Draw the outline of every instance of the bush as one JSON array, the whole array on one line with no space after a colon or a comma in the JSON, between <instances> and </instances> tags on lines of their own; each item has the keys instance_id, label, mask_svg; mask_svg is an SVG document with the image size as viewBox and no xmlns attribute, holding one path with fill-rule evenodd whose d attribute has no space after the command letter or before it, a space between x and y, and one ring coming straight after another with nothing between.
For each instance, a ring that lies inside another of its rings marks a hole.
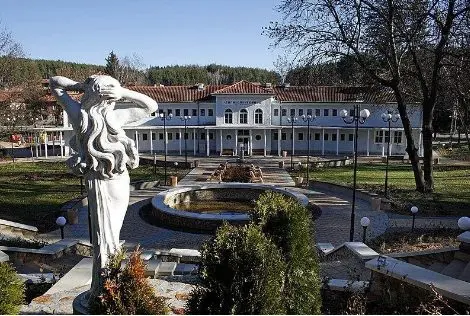
<instances>
[{"instance_id":1,"label":"bush","mask_svg":"<svg viewBox=\"0 0 470 316\"><path fill-rule=\"evenodd\" d=\"M21 306L24 302L24 284L22 280L18 277L14 268L8 263L3 263L3 261L0 265L0 314L18 314Z\"/></svg>"},{"instance_id":2,"label":"bush","mask_svg":"<svg viewBox=\"0 0 470 316\"><path fill-rule=\"evenodd\" d=\"M286 313L282 298L285 266L278 248L264 236L258 227L252 225L241 227L236 227L225 224L217 232L214 238L203 246L201 253L202 257L200 271L202 282L191 294L186 307L188 314L282 314Z\"/></svg>"},{"instance_id":3,"label":"bush","mask_svg":"<svg viewBox=\"0 0 470 316\"><path fill-rule=\"evenodd\" d=\"M138 247L130 256L129 263L121 270L121 262L125 255L120 253L110 258L108 265L104 272L104 283L103 288L96 303L91 307L92 314L165 314L169 312L169 308L165 301L165 299L156 295L154 290L145 276L145 266L140 256L141 252Z\"/></svg>"},{"instance_id":4,"label":"bush","mask_svg":"<svg viewBox=\"0 0 470 316\"><path fill-rule=\"evenodd\" d=\"M261 194L252 213L253 222L260 226L263 233L279 247L286 265L284 295L286 312L290 314L320 314L321 303L319 268L318 260L313 241L313 226L310 214L306 208L301 205L295 200L273 192L268 192Z\"/></svg>"}]
</instances>

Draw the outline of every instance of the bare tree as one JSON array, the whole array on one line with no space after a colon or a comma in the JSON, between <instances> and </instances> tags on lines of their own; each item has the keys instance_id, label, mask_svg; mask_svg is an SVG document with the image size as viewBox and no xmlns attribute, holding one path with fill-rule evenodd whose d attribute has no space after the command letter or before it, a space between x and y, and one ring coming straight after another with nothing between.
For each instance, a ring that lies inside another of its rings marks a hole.
<instances>
[{"instance_id":1,"label":"bare tree","mask_svg":"<svg viewBox=\"0 0 470 316\"><path fill-rule=\"evenodd\" d=\"M0 21L0 88L8 87L12 85L16 84L14 75L15 73L16 59L25 56L21 45L13 39L12 33L5 28Z\"/></svg>"},{"instance_id":2,"label":"bare tree","mask_svg":"<svg viewBox=\"0 0 470 316\"><path fill-rule=\"evenodd\" d=\"M455 44L455 38L465 25L464 22L468 15L470 5L467 0L346 0L339 1L328 0L284 0L278 9L284 15L282 22L275 22L265 29L265 33L273 39L276 46L282 46L291 49L295 48L298 58L307 62L331 60L346 56L352 57L367 75L377 83L393 91L401 117L407 142L407 150L412 166L417 190L421 192L432 191L434 186L432 171L432 128L433 114L438 94L444 57L448 54L449 48ZM408 115L407 103L411 102L410 94L419 97L423 115L422 127L424 154L423 169L419 162L418 151L412 136L412 129ZM418 94L409 90L410 82L416 85Z\"/></svg>"},{"instance_id":3,"label":"bare tree","mask_svg":"<svg viewBox=\"0 0 470 316\"><path fill-rule=\"evenodd\" d=\"M285 55L278 55L277 59L273 63L273 65L276 71L279 75L281 80L280 84L284 84L289 73L293 68L293 66L294 62Z\"/></svg>"}]
</instances>

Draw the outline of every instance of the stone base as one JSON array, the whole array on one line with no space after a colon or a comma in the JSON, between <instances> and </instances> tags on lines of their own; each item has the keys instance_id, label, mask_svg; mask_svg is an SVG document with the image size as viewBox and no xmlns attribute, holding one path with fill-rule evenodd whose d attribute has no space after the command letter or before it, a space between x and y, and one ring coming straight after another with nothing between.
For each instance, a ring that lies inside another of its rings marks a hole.
<instances>
[{"instance_id":1,"label":"stone base","mask_svg":"<svg viewBox=\"0 0 470 316\"><path fill-rule=\"evenodd\" d=\"M89 315L90 311L88 301L89 295L89 291L86 291L81 293L74 299L73 304L73 314L76 315Z\"/></svg>"}]
</instances>

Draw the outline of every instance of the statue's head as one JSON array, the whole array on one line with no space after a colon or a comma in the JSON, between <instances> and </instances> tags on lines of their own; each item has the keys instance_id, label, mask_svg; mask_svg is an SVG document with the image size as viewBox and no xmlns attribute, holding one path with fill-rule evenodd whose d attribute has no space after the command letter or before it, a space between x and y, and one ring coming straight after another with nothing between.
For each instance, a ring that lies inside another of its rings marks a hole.
<instances>
[{"instance_id":1,"label":"statue's head","mask_svg":"<svg viewBox=\"0 0 470 316\"><path fill-rule=\"evenodd\" d=\"M106 75L93 75L88 78L84 81L85 89L84 94L81 100L82 108L87 109L94 105L106 100L106 99L100 96L100 92L102 88L107 87L116 86L120 86L119 81L110 76Z\"/></svg>"}]
</instances>

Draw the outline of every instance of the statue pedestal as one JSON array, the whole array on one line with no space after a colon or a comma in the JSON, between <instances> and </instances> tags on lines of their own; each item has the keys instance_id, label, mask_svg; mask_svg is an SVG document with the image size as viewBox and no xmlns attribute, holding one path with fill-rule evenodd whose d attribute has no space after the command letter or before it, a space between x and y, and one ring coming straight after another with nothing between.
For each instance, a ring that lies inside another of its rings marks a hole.
<instances>
[{"instance_id":1,"label":"statue pedestal","mask_svg":"<svg viewBox=\"0 0 470 316\"><path fill-rule=\"evenodd\" d=\"M86 291L81 293L74 299L73 304L73 314L76 315L87 315L91 314L90 311L88 302L89 292L90 291Z\"/></svg>"}]
</instances>

